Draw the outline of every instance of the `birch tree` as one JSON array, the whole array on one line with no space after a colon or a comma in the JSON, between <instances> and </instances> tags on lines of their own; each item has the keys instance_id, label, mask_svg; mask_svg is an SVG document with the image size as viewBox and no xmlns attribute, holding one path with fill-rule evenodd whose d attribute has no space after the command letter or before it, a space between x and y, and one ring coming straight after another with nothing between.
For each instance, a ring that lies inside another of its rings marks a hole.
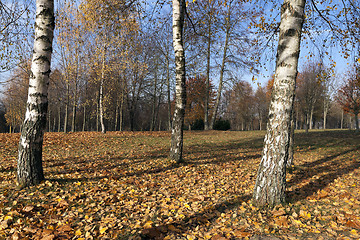
<instances>
[{"instance_id":1,"label":"birch tree","mask_svg":"<svg viewBox=\"0 0 360 240\"><path fill-rule=\"evenodd\" d=\"M261 163L258 170L256 182L253 195L253 200L256 205L275 205L284 202L285 198L286 176L286 165L288 157L288 152L290 136L291 115L294 97L301 37L303 23L305 18L304 9L306 0L284 0L281 9L281 17L278 47L277 51L275 77L271 100L269 110L269 120L267 126L267 132L265 136Z\"/></svg>"},{"instance_id":2,"label":"birch tree","mask_svg":"<svg viewBox=\"0 0 360 240\"><path fill-rule=\"evenodd\" d=\"M48 103L47 99L51 59L53 35L55 25L54 10L54 0L36 0L35 36L32 61L28 95L25 118L22 129L19 144L19 149L17 171L17 178L18 184L22 187L37 184L43 180L44 176L42 164L42 151L43 137L46 125L46 118Z\"/></svg>"},{"instance_id":3,"label":"birch tree","mask_svg":"<svg viewBox=\"0 0 360 240\"><path fill-rule=\"evenodd\" d=\"M173 44L175 55L176 77L176 91L175 108L172 127L171 138L171 142L170 157L178 163L183 162L182 156L183 148L183 131L185 111L186 97L186 90L185 79L186 75L185 68L185 56L183 40L183 34L184 16L186 8L185 0L173 0Z\"/></svg>"},{"instance_id":4,"label":"birch tree","mask_svg":"<svg viewBox=\"0 0 360 240\"><path fill-rule=\"evenodd\" d=\"M221 65L220 69L220 73L219 82L216 100L209 128L212 130L216 119L219 106L221 97L221 94L223 86L223 81L227 56L229 42L231 27L230 21L231 13L231 5L232 1L230 1L228 5L228 9L227 14L225 18L225 24L224 22L225 30L225 41L223 49L223 56Z\"/></svg>"}]
</instances>

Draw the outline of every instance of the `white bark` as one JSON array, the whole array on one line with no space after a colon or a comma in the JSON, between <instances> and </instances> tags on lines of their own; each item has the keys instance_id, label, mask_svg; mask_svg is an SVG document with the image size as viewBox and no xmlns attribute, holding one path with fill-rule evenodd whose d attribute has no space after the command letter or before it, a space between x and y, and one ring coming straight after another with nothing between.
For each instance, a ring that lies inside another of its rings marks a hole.
<instances>
[{"instance_id":1,"label":"white bark","mask_svg":"<svg viewBox=\"0 0 360 240\"><path fill-rule=\"evenodd\" d=\"M48 90L52 49L53 32L55 27L54 10L54 4L53 0L36 0L35 36L31 69L31 73L29 81L29 86L26 113L19 143L19 150L17 172L17 180L20 186L25 186L37 184L44 179L42 164L42 151L43 137L46 125L46 117L48 105Z\"/></svg>"},{"instance_id":2,"label":"white bark","mask_svg":"<svg viewBox=\"0 0 360 240\"><path fill-rule=\"evenodd\" d=\"M208 16L208 23L207 50L207 58L206 77L206 88L205 92L204 109L204 130L209 130L208 113L209 106L210 82L210 72L211 52L211 36L212 34L211 29L212 21L211 17L211 13L209 11Z\"/></svg>"},{"instance_id":3,"label":"white bark","mask_svg":"<svg viewBox=\"0 0 360 240\"><path fill-rule=\"evenodd\" d=\"M102 65L101 76L99 94L99 112L100 116L101 131L102 133L106 133L106 131L104 121L104 116L103 97L103 92L105 77L105 61L106 51L107 49L105 43L103 47Z\"/></svg>"},{"instance_id":4,"label":"white bark","mask_svg":"<svg viewBox=\"0 0 360 240\"><path fill-rule=\"evenodd\" d=\"M286 165L288 158L288 152L290 136L290 127L291 115L295 91L295 85L297 73L298 60L300 51L300 46L302 27L304 19L304 12L305 0L284 0L281 10L281 19L278 48L277 53L275 77L273 91L269 109L269 119L267 127L267 132L265 137L262 158L259 168L253 195L254 203L258 205L275 205L285 201L286 171Z\"/></svg>"},{"instance_id":5,"label":"white bark","mask_svg":"<svg viewBox=\"0 0 360 240\"><path fill-rule=\"evenodd\" d=\"M185 0L173 0L173 45L175 54L176 76L176 93L175 108L172 127L170 157L179 163L183 161L182 157L183 145L183 131L185 111L186 97L185 74L185 56L183 42L183 30L185 7Z\"/></svg>"}]
</instances>

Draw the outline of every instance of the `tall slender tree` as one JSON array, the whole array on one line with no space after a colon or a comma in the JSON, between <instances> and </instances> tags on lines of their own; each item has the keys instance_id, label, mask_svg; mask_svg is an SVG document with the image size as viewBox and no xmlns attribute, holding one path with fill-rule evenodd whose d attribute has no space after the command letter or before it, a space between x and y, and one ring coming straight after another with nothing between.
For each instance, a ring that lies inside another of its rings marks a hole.
<instances>
[{"instance_id":1,"label":"tall slender tree","mask_svg":"<svg viewBox=\"0 0 360 240\"><path fill-rule=\"evenodd\" d=\"M253 200L256 205L275 205L285 201L286 173L286 167L288 156L291 122L291 115L295 93L295 86L297 74L298 59L299 57L302 28L305 16L304 9L306 0L284 0L281 9L281 18L278 47L277 51L275 77L271 100L269 110L269 120L267 126L267 132L265 137L262 158L258 171L255 187L254 186Z\"/></svg>"},{"instance_id":2,"label":"tall slender tree","mask_svg":"<svg viewBox=\"0 0 360 240\"><path fill-rule=\"evenodd\" d=\"M178 163L183 162L182 154L183 152L183 131L185 111L186 97L186 90L185 79L186 75L185 68L185 56L183 40L183 35L184 17L186 9L186 5L185 0L173 0L173 44L175 55L176 77L176 93L175 108L172 127L171 142L170 157Z\"/></svg>"},{"instance_id":3,"label":"tall slender tree","mask_svg":"<svg viewBox=\"0 0 360 240\"><path fill-rule=\"evenodd\" d=\"M54 10L54 0L36 0L35 36L32 61L26 112L21 134L19 145L19 150L17 172L17 180L20 186L24 186L33 185L41 182L44 178L42 163L42 153L43 137L46 125L46 119L48 104L48 90L51 60L53 35L55 25Z\"/></svg>"}]
</instances>

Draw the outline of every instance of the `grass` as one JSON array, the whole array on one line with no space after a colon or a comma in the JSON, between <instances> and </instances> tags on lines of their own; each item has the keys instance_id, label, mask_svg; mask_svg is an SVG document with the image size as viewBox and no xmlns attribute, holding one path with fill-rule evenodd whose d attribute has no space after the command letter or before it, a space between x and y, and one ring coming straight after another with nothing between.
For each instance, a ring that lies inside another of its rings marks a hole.
<instances>
[{"instance_id":1,"label":"grass","mask_svg":"<svg viewBox=\"0 0 360 240\"><path fill-rule=\"evenodd\" d=\"M360 136L348 131L325 131L297 132L295 136L295 165L287 175L287 204L270 209L259 209L251 204L251 196L261 155L264 131L240 132L185 132L184 155L186 164L178 165L168 159L168 153L170 134L166 132L109 132L105 135L93 132L68 133L49 133L45 134L43 163L46 180L40 185L16 191L16 165L18 134L0 134L0 239L14 238L23 239L218 239L243 239L266 235L284 239L360 239L360 177Z\"/></svg>"}]
</instances>

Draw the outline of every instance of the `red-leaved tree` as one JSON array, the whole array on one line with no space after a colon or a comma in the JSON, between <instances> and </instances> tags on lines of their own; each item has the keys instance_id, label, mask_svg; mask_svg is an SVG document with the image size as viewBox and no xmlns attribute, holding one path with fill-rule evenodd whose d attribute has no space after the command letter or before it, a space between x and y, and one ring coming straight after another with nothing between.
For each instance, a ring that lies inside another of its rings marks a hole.
<instances>
[{"instance_id":1,"label":"red-leaved tree","mask_svg":"<svg viewBox=\"0 0 360 240\"><path fill-rule=\"evenodd\" d=\"M338 102L342 107L344 111L354 115L355 118L356 132L359 132L359 125L358 116L360 109L360 78L359 73L360 69L356 68L355 67L353 71L348 73L348 76L344 83L344 85L339 89L337 99Z\"/></svg>"}]
</instances>

